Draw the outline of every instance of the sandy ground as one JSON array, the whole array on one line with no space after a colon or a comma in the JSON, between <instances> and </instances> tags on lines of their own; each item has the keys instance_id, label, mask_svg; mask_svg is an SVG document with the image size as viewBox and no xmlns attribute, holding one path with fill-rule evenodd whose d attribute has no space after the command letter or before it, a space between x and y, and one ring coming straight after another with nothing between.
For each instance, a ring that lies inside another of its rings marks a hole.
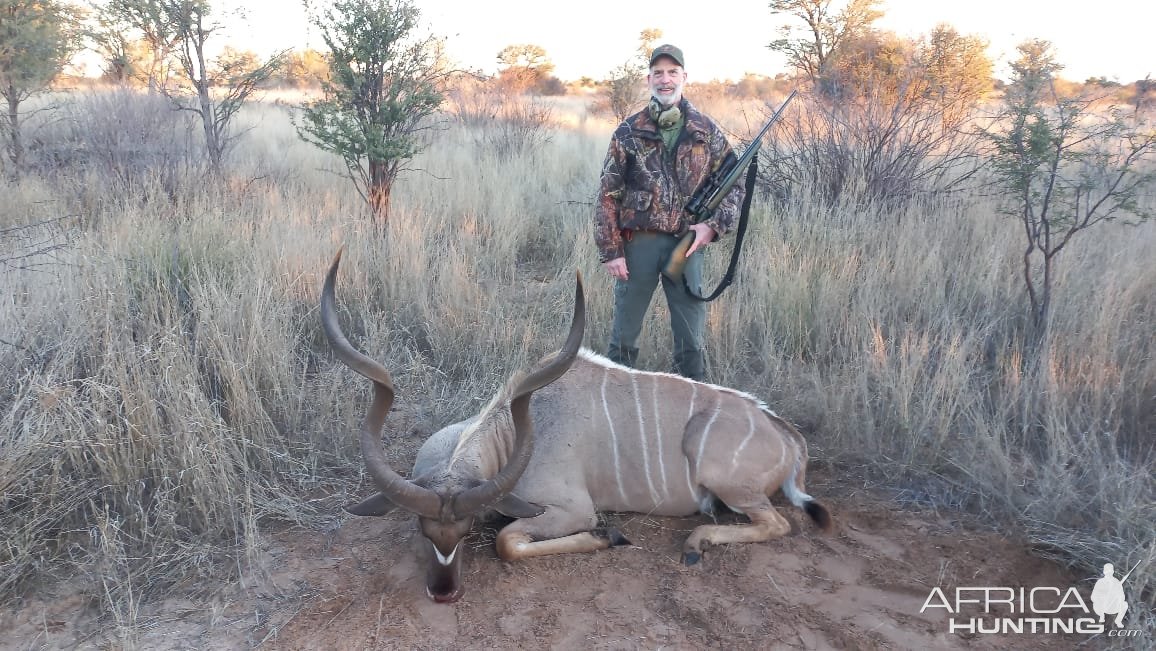
<instances>
[{"instance_id":1,"label":"sandy ground","mask_svg":"<svg viewBox=\"0 0 1156 651\"><path fill-rule=\"evenodd\" d=\"M464 599L453 605L435 605L424 593L425 557L413 517L398 513L382 518L348 518L333 532L283 531L270 537L259 578L217 588L202 599L174 596L141 607L131 643L143 649L476 649L505 648L608 649L1032 649L1099 648L1098 641L1077 635L968 636L949 633L943 611L919 612L933 586L1084 586L1081 581L969 517L899 505L880 492L835 483L824 468L810 474L809 492L827 503L838 522L834 534L821 534L799 511L780 503L780 508L796 526L791 535L770 542L712 548L693 568L679 564L681 540L708 517L664 518L633 514L608 514L606 523L619 526L635 545L598 552L507 563L497 558L492 545L497 525L478 525L468 547ZM115 621L98 620L75 589L56 585L18 611L0 613L3 649L117 648Z\"/></svg>"}]
</instances>

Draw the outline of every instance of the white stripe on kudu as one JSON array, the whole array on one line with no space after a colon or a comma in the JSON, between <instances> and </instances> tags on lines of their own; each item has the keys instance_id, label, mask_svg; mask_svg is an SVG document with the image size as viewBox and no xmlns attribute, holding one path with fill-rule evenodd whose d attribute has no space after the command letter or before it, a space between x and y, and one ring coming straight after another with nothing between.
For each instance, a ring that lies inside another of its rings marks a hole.
<instances>
[{"instance_id":1,"label":"white stripe on kudu","mask_svg":"<svg viewBox=\"0 0 1156 651\"><path fill-rule=\"evenodd\" d=\"M690 472L690 465L691 461L684 451L684 457L686 457L686 480L689 493L697 502L697 491L694 485ZM692 391L688 406L687 423L694 414L698 383L691 383L691 387Z\"/></svg>"},{"instance_id":2,"label":"white stripe on kudu","mask_svg":"<svg viewBox=\"0 0 1156 651\"><path fill-rule=\"evenodd\" d=\"M693 415L695 410L695 403L697 395L698 383L692 383L691 386L692 391L691 396L688 402L688 409L687 420L688 422Z\"/></svg>"},{"instance_id":3,"label":"white stripe on kudu","mask_svg":"<svg viewBox=\"0 0 1156 651\"><path fill-rule=\"evenodd\" d=\"M747 409L748 433L734 451L732 459L732 466L737 468L739 464L741 456L745 448L752 438L755 431L755 424L751 417L751 412Z\"/></svg>"},{"instance_id":4,"label":"white stripe on kudu","mask_svg":"<svg viewBox=\"0 0 1156 651\"><path fill-rule=\"evenodd\" d=\"M655 436L657 452L657 456L662 487L663 499L669 498L669 493L666 475L663 442L663 435L661 426L662 422L662 415L659 411L659 382L655 378L653 382L652 401L655 429Z\"/></svg>"},{"instance_id":5,"label":"white stripe on kudu","mask_svg":"<svg viewBox=\"0 0 1156 651\"><path fill-rule=\"evenodd\" d=\"M618 445L618 441L614 426L614 420L610 412L609 405L606 393L606 388L610 373L610 368L604 369L603 380L601 387L601 394L603 410L606 417L612 452L614 471L619 495L623 503L628 502L624 488L620 464L620 459Z\"/></svg>"},{"instance_id":6,"label":"white stripe on kudu","mask_svg":"<svg viewBox=\"0 0 1156 651\"><path fill-rule=\"evenodd\" d=\"M788 447L785 439L781 439L778 441L780 449L780 456L778 461L774 467L781 467L787 460Z\"/></svg>"},{"instance_id":7,"label":"white stripe on kudu","mask_svg":"<svg viewBox=\"0 0 1156 651\"><path fill-rule=\"evenodd\" d=\"M659 504L659 499L652 478L650 467L649 452L646 438L645 422L643 414L637 381L638 374L633 374L631 377L631 383L638 421L638 431L640 443L640 447L643 463L645 478L654 504Z\"/></svg>"},{"instance_id":8,"label":"white stripe on kudu","mask_svg":"<svg viewBox=\"0 0 1156 651\"><path fill-rule=\"evenodd\" d=\"M697 468L701 465L707 440L709 436L711 429L721 410L721 395L716 403L709 420L704 428L695 462Z\"/></svg>"}]
</instances>

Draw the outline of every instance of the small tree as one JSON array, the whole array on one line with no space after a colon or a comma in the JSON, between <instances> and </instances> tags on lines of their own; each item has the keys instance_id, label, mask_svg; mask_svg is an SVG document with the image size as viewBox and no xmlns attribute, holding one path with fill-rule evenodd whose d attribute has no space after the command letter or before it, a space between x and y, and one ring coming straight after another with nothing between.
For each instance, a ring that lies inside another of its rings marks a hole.
<instances>
[{"instance_id":1,"label":"small tree","mask_svg":"<svg viewBox=\"0 0 1156 651\"><path fill-rule=\"evenodd\" d=\"M1006 199L1001 211L1022 223L1025 240L1022 269L1037 343L1044 342L1052 305L1056 258L1076 235L1096 225L1123 217L1144 219L1150 216L1138 200L1144 187L1156 180L1156 173L1144 162L1156 152L1156 131L1143 129L1115 106L1099 108L1092 99L1057 95L1053 76L1061 69L1047 40L1027 40L1018 47L1020 56L1012 65L1012 78L1005 94L1005 105L993 128L985 134L994 146L993 166Z\"/></svg>"},{"instance_id":2,"label":"small tree","mask_svg":"<svg viewBox=\"0 0 1156 651\"><path fill-rule=\"evenodd\" d=\"M1152 95L1156 94L1156 81L1151 80L1149 75L1143 79L1135 81L1135 85L1134 95L1131 101L1133 107L1134 113L1138 115L1146 112L1151 102Z\"/></svg>"},{"instance_id":3,"label":"small tree","mask_svg":"<svg viewBox=\"0 0 1156 651\"><path fill-rule=\"evenodd\" d=\"M119 85L127 84L131 79L139 74L138 63L134 56L134 43L131 35L122 29L114 17L99 6L93 6L95 12L93 22L87 29L85 35L90 43L89 47L102 58L102 80Z\"/></svg>"},{"instance_id":4,"label":"small tree","mask_svg":"<svg viewBox=\"0 0 1156 651\"><path fill-rule=\"evenodd\" d=\"M881 0L849 0L839 11L832 7L832 0L772 0L769 5L772 14L785 14L803 21L803 28L788 23L780 28L781 37L770 44L769 48L784 55L788 64L804 75L813 83L818 83L826 70L829 59L836 54L845 43L869 32L873 23L884 14L876 8Z\"/></svg>"},{"instance_id":5,"label":"small tree","mask_svg":"<svg viewBox=\"0 0 1156 651\"><path fill-rule=\"evenodd\" d=\"M432 36L417 36L419 9L409 0L336 0L322 16L313 20L329 50L330 79L322 83L324 98L306 106L296 129L303 139L343 158L350 179L382 224L388 223L391 189L404 164L421 152L421 133L430 127L430 118L445 100L441 88L448 74L442 58L441 42Z\"/></svg>"},{"instance_id":6,"label":"small tree","mask_svg":"<svg viewBox=\"0 0 1156 651\"><path fill-rule=\"evenodd\" d=\"M804 95L798 109L788 112L773 136L773 150L781 152L767 168L776 184L788 182L809 187L814 198L831 202L847 200L899 204L920 197L938 195L965 187L981 166L975 129L961 127L971 118L990 83L991 62L983 53L983 39L961 35L948 26L940 25L927 37L907 40L892 33L865 28L845 34L829 24L827 31L843 35L826 42L822 64L811 63L814 92ZM799 75L812 74L806 66L800 66ZM774 190L778 195L790 190L785 187Z\"/></svg>"},{"instance_id":7,"label":"small tree","mask_svg":"<svg viewBox=\"0 0 1156 651\"><path fill-rule=\"evenodd\" d=\"M24 153L21 104L31 97L46 90L77 48L79 34L75 10L65 3L52 1L0 0L0 96L6 101L7 109L0 118L0 135L4 138L7 156L12 166L11 175L17 175L23 165Z\"/></svg>"},{"instance_id":8,"label":"small tree","mask_svg":"<svg viewBox=\"0 0 1156 651\"><path fill-rule=\"evenodd\" d=\"M301 88L316 87L324 80L328 78L329 64L324 54L314 49L306 49L292 52L287 56L285 64L272 81L277 85Z\"/></svg>"},{"instance_id":9,"label":"small tree","mask_svg":"<svg viewBox=\"0 0 1156 651\"><path fill-rule=\"evenodd\" d=\"M184 78L190 85L194 94L194 101L190 102L177 91L163 87L163 92L182 110L190 111L199 117L203 127L207 152L213 171L219 174L222 170L224 155L236 137L230 129L233 118L259 85L269 79L282 63L285 53L280 53L261 63L254 57L227 48L212 62L206 60L206 47L210 38L220 30L220 26L210 21L211 6L204 0L176 0L164 3L165 18L176 36L178 61Z\"/></svg>"},{"instance_id":10,"label":"small tree","mask_svg":"<svg viewBox=\"0 0 1156 651\"><path fill-rule=\"evenodd\" d=\"M986 54L987 41L978 36L961 34L948 24L939 24L925 37L916 44L915 64L922 72L923 82L919 90L928 99L935 103L943 112L944 123L956 127L971 113L971 109L992 90L992 62Z\"/></svg>"},{"instance_id":11,"label":"small tree","mask_svg":"<svg viewBox=\"0 0 1156 651\"><path fill-rule=\"evenodd\" d=\"M615 118L618 122L622 122L635 111L642 95L642 82L645 77L645 69L635 61L630 60L617 67L610 72L605 82L604 96L605 100L605 107Z\"/></svg>"},{"instance_id":12,"label":"small tree","mask_svg":"<svg viewBox=\"0 0 1156 651\"><path fill-rule=\"evenodd\" d=\"M620 123L634 112L640 101L643 84L649 69L649 56L656 43L662 36L662 30L654 28L641 30L639 37L639 45L635 54L622 64L611 71L605 82L604 105Z\"/></svg>"},{"instance_id":13,"label":"small tree","mask_svg":"<svg viewBox=\"0 0 1156 651\"><path fill-rule=\"evenodd\" d=\"M179 9L180 4L164 0L107 0L102 4L95 4L93 8L98 18L92 36L105 60L106 74L110 71L115 78L122 72L128 74L146 84L150 93L158 92L166 85L171 57L179 45L178 35L171 17L174 9Z\"/></svg>"},{"instance_id":14,"label":"small tree","mask_svg":"<svg viewBox=\"0 0 1156 651\"><path fill-rule=\"evenodd\" d=\"M541 46L530 44L505 46L497 55L498 62L504 66L499 72L498 78L503 86L510 92L521 94L530 91L542 92L552 78L554 66Z\"/></svg>"}]
</instances>

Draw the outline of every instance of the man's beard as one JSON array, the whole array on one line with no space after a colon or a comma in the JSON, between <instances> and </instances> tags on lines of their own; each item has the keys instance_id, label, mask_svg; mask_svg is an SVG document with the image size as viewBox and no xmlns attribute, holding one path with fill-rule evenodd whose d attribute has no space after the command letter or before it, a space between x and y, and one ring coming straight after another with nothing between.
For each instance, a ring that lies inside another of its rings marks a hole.
<instances>
[{"instance_id":1,"label":"man's beard","mask_svg":"<svg viewBox=\"0 0 1156 651\"><path fill-rule=\"evenodd\" d=\"M683 88L683 83L678 83L673 85L673 92L669 93L665 98L659 94L658 90L659 86L652 84L650 88L652 97L664 106L670 106L678 103L681 99Z\"/></svg>"}]
</instances>

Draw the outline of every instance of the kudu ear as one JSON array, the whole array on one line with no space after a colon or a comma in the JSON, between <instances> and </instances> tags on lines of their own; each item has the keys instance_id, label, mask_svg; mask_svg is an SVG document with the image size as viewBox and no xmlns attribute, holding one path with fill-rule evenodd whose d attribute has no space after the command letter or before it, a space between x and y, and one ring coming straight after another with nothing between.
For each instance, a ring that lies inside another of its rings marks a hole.
<instances>
[{"instance_id":1,"label":"kudu ear","mask_svg":"<svg viewBox=\"0 0 1156 651\"><path fill-rule=\"evenodd\" d=\"M345 507L346 511L354 515L363 516L384 516L398 507L382 493L378 493L357 504Z\"/></svg>"},{"instance_id":2,"label":"kudu ear","mask_svg":"<svg viewBox=\"0 0 1156 651\"><path fill-rule=\"evenodd\" d=\"M509 493L493 506L494 509L503 515L514 518L529 518L539 516L545 511L544 507L529 502L512 493Z\"/></svg>"}]
</instances>

